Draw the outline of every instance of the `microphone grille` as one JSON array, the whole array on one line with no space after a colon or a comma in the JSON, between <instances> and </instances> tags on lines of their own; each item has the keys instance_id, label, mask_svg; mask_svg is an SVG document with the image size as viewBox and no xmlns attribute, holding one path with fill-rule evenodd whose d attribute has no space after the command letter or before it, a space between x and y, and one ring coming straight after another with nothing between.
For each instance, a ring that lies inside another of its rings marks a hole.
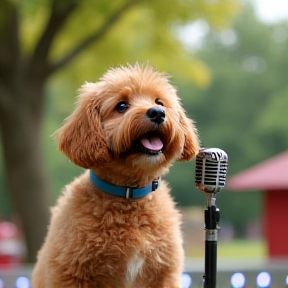
<instances>
[{"instance_id":1,"label":"microphone grille","mask_svg":"<svg viewBox=\"0 0 288 288\"><path fill-rule=\"evenodd\" d=\"M202 148L196 157L195 183L197 188L202 191L212 193L219 192L225 185L228 166L228 157L226 153L222 150L217 148Z\"/></svg>"}]
</instances>

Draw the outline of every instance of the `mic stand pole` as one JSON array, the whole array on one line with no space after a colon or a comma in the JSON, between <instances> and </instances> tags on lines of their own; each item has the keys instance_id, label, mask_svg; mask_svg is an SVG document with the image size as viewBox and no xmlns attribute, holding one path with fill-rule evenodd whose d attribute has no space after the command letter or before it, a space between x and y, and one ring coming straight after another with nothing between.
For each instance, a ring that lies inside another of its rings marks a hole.
<instances>
[{"instance_id":1,"label":"mic stand pole","mask_svg":"<svg viewBox=\"0 0 288 288\"><path fill-rule=\"evenodd\" d=\"M204 212L205 220L205 273L203 277L203 283L202 287L207 288L216 288L217 268L217 251L218 231L220 228L218 225L220 218L220 212L216 205L216 193L206 193L206 208Z\"/></svg>"}]
</instances>

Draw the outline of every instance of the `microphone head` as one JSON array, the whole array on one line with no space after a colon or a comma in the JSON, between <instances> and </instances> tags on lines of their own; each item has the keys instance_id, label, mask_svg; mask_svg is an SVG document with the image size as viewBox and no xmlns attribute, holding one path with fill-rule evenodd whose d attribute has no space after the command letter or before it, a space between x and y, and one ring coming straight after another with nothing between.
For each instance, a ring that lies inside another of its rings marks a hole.
<instances>
[{"instance_id":1,"label":"microphone head","mask_svg":"<svg viewBox=\"0 0 288 288\"><path fill-rule=\"evenodd\" d=\"M202 148L199 152L196 157L196 162L195 181L196 187L201 191L207 193L216 193L220 191L225 186L228 164L228 156L223 150L216 148Z\"/></svg>"}]
</instances>

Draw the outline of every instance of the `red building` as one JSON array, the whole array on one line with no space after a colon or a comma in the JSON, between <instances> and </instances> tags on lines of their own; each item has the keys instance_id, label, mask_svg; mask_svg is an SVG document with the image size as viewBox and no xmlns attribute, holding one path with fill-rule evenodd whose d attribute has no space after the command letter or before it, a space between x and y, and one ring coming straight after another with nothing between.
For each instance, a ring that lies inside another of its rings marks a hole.
<instances>
[{"instance_id":1,"label":"red building","mask_svg":"<svg viewBox=\"0 0 288 288\"><path fill-rule=\"evenodd\" d=\"M228 179L227 184L227 189L230 190L246 191L257 190L262 190L264 194L264 205L263 209L264 223L264 232L268 247L268 254L270 258L288 257L288 151L286 151L246 170Z\"/></svg>"}]
</instances>

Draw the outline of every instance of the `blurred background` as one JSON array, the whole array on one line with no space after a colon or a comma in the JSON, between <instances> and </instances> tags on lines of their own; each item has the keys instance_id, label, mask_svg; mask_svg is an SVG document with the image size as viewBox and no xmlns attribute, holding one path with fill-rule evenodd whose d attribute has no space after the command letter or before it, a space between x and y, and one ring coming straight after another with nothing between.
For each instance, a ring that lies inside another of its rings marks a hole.
<instances>
[{"instance_id":1,"label":"blurred background","mask_svg":"<svg viewBox=\"0 0 288 288\"><path fill-rule=\"evenodd\" d=\"M34 0L20 1L0 0L0 215L0 269L19 263L33 263L45 236L49 218L49 209L55 202L62 188L84 170L75 166L59 152L51 135L61 126L63 121L73 110L78 88L86 81L96 82L108 68L134 62L147 63L170 74L172 84L176 86L188 116L195 120L203 147L218 147L226 151L229 156L228 178L248 168L288 149L288 30L288 5L286 1L234 0L156 0L79 1ZM263 220L264 191L233 192L226 188L216 199L221 212L221 228L219 246L219 257L225 259L239 259L247 264L251 259L263 263L271 258L268 252ZM194 187L194 161L187 163L176 163L165 178L169 181L175 200L183 212L183 227L187 259L203 259L204 253L203 211L206 197Z\"/></svg>"}]
</instances>

